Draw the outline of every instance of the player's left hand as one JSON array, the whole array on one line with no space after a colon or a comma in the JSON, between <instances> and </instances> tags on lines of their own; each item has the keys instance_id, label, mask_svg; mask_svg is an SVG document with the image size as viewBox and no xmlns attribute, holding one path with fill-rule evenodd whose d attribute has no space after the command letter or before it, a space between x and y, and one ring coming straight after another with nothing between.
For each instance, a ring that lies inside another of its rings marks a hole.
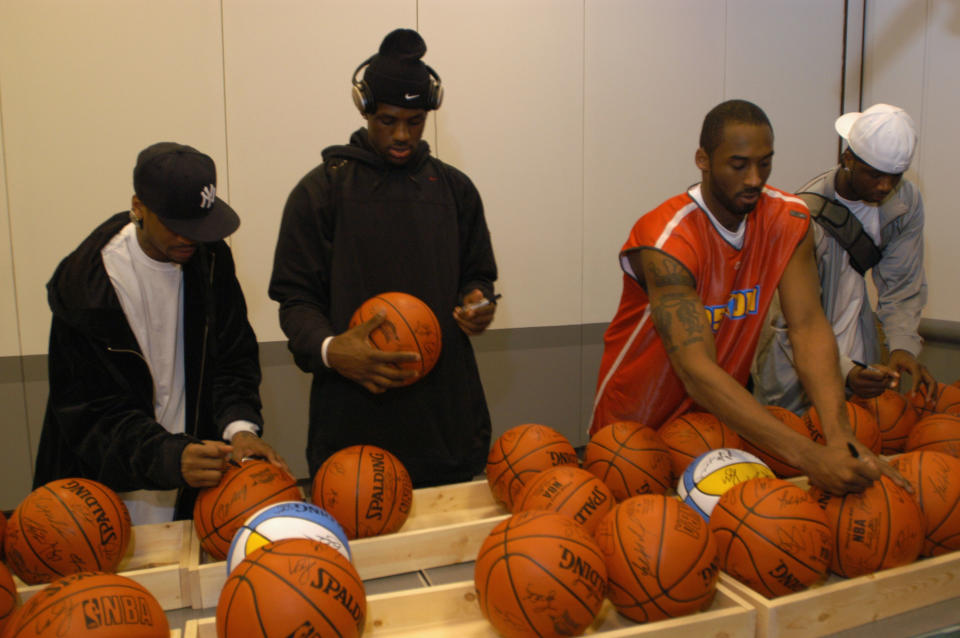
<instances>
[{"instance_id":1,"label":"player's left hand","mask_svg":"<svg viewBox=\"0 0 960 638\"><path fill-rule=\"evenodd\" d=\"M232 460L239 464L251 458L259 458L272 463L290 474L290 470L286 463L271 446L254 433L247 431L240 431L233 436L230 444L232 448Z\"/></svg>"},{"instance_id":2,"label":"player's left hand","mask_svg":"<svg viewBox=\"0 0 960 638\"><path fill-rule=\"evenodd\" d=\"M457 306L453 312L453 317L463 332L471 337L483 332L493 320L496 309L496 301L475 309L465 309L471 304L481 302L484 298L484 293L479 289L475 289L463 297L462 306Z\"/></svg>"},{"instance_id":3,"label":"player's left hand","mask_svg":"<svg viewBox=\"0 0 960 638\"><path fill-rule=\"evenodd\" d=\"M900 349L892 351L887 365L901 373L908 373L911 377L912 384L907 393L912 394L920 390L928 403L934 400L934 390L937 382L924 365L919 362L910 352Z\"/></svg>"}]
</instances>

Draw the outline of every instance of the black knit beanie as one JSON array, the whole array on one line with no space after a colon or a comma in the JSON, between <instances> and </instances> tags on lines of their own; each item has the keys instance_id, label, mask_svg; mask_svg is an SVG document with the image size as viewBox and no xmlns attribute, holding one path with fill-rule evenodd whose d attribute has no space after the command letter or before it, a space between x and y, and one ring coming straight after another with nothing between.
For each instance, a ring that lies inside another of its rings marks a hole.
<instances>
[{"instance_id":1,"label":"black knit beanie","mask_svg":"<svg viewBox=\"0 0 960 638\"><path fill-rule=\"evenodd\" d=\"M431 78L426 66L421 60L426 51L426 45L423 39L416 31L409 29L396 29L385 37L377 53L368 64L363 77L373 96L375 102L415 109L430 109L429 95L431 86Z\"/></svg>"}]
</instances>

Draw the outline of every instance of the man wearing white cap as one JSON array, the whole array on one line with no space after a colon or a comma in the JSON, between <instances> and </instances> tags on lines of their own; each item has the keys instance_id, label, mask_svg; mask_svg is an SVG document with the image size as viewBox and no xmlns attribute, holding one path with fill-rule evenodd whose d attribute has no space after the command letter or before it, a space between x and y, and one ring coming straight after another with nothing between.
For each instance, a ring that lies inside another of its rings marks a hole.
<instances>
[{"instance_id":1,"label":"man wearing white cap","mask_svg":"<svg viewBox=\"0 0 960 638\"><path fill-rule=\"evenodd\" d=\"M841 156L840 165L814 178L799 190L814 215L817 259L822 291L821 301L839 343L841 372L850 391L867 399L897 385L902 372L911 375L911 392L929 389L935 380L917 359L922 342L917 330L927 292L923 263L923 202L917 187L902 176L912 161L917 142L916 126L905 110L886 104L876 104L864 111L844 114L835 121L835 129L848 144ZM754 369L755 394L761 402L785 407L799 413L809 405L792 364L793 358L782 315L775 304L769 313L770 338L760 345ZM880 345L872 309L867 296L865 273L870 269L878 293L876 313L883 328L890 357L882 364Z\"/></svg>"}]
</instances>

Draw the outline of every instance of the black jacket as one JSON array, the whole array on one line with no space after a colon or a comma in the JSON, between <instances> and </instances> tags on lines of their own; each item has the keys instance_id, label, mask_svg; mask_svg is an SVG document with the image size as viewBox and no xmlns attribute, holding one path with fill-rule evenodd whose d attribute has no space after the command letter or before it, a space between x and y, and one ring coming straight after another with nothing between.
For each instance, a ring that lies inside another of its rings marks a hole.
<instances>
[{"instance_id":1,"label":"black jacket","mask_svg":"<svg viewBox=\"0 0 960 638\"><path fill-rule=\"evenodd\" d=\"M50 393L35 468L34 487L58 478L77 476L97 480L117 491L182 488L177 504L176 518L190 518L196 493L183 482L179 460L186 444L203 439L220 439L223 429L234 420L243 419L262 425L258 388L261 378L255 334L247 321L245 300L236 277L230 248L222 241L202 245L184 268L184 351L186 399L186 434L171 434L155 421L152 376L103 265L101 250L130 220L126 211L109 218L60 263L47 286L49 303L53 313L48 356Z\"/></svg>"},{"instance_id":2,"label":"black jacket","mask_svg":"<svg viewBox=\"0 0 960 638\"><path fill-rule=\"evenodd\" d=\"M454 321L451 313L465 295L477 287L490 297L497 274L495 260L479 194L467 175L429 155L428 145L422 141L407 164L400 167L386 163L370 145L365 129L354 132L349 145L329 147L323 153L324 163L307 174L291 192L283 214L269 292L280 304L280 322L299 367L315 374L311 392L309 443L307 453L311 474L332 453L349 445L364 443L384 447L401 458L416 486L466 480L482 469L489 449L490 419L470 341ZM433 370L414 384L375 395L323 365L320 353L324 338L345 332L354 311L368 298L386 291L406 292L423 300L436 314L442 328L442 354Z\"/></svg>"}]
</instances>

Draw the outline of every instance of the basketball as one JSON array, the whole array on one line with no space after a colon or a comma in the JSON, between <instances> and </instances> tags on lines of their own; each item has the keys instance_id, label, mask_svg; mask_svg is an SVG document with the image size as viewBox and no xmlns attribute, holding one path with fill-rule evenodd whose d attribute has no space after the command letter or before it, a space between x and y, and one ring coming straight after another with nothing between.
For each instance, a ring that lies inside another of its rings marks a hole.
<instances>
[{"instance_id":1,"label":"basketball","mask_svg":"<svg viewBox=\"0 0 960 638\"><path fill-rule=\"evenodd\" d=\"M302 500L302 492L292 477L277 466L265 461L251 460L238 464L231 464L218 485L200 490L194 506L194 527L203 549L216 560L224 560L236 532L249 516L266 505L289 500Z\"/></svg>"},{"instance_id":2,"label":"basketball","mask_svg":"<svg viewBox=\"0 0 960 638\"><path fill-rule=\"evenodd\" d=\"M689 412L663 425L657 432L670 453L674 477L679 477L693 459L707 451L720 448L741 448L740 436L712 414L707 412Z\"/></svg>"},{"instance_id":3,"label":"basketball","mask_svg":"<svg viewBox=\"0 0 960 638\"><path fill-rule=\"evenodd\" d=\"M719 572L716 562L716 542L705 521L691 508L675 499L661 495L634 496L619 504L601 520L594 535L606 563L608 578L607 596L622 615L636 622L645 622L684 615L707 609L714 598Z\"/></svg>"},{"instance_id":4,"label":"basketball","mask_svg":"<svg viewBox=\"0 0 960 638\"><path fill-rule=\"evenodd\" d=\"M881 438L881 453L886 454L893 454L903 451L906 444L907 437L918 419L918 414L905 397L893 390L888 389L876 397L868 399L856 396L851 399L852 402L868 410L877 422Z\"/></svg>"},{"instance_id":5,"label":"basketball","mask_svg":"<svg viewBox=\"0 0 960 638\"><path fill-rule=\"evenodd\" d=\"M833 543L827 517L810 495L801 488L783 479L763 477L737 484L721 496L708 524L717 539L719 568L766 597L771 598L803 590L826 576L833 551Z\"/></svg>"},{"instance_id":6,"label":"basketball","mask_svg":"<svg viewBox=\"0 0 960 638\"><path fill-rule=\"evenodd\" d=\"M918 557L923 546L925 536L924 523L919 505L908 492L883 475L863 492L835 496L812 486L810 493L825 513L834 539L834 552L830 567L833 572L842 577L853 577L911 563Z\"/></svg>"},{"instance_id":7,"label":"basketball","mask_svg":"<svg viewBox=\"0 0 960 638\"><path fill-rule=\"evenodd\" d=\"M875 453L880 455L882 448L882 438L877 420L867 408L847 400L846 405L848 419L854 436L866 447ZM826 443L823 433L823 429L816 408L812 406L803 417L809 428L814 441L822 444Z\"/></svg>"},{"instance_id":8,"label":"basketball","mask_svg":"<svg viewBox=\"0 0 960 638\"><path fill-rule=\"evenodd\" d=\"M418 372L417 376L406 380L401 385L410 385L430 372L440 356L442 345L442 333L440 325L435 315L428 305L415 296L401 292L385 292L368 299L355 311L349 323L350 329L370 319L381 310L385 313L384 322L370 333L369 339L377 349L387 352L417 352L421 360L396 364L400 367Z\"/></svg>"},{"instance_id":9,"label":"basketball","mask_svg":"<svg viewBox=\"0 0 960 638\"><path fill-rule=\"evenodd\" d=\"M304 538L326 543L338 551L348 560L352 560L347 536L340 524L327 512L314 504L300 501L288 501L272 504L260 509L248 518L234 536L228 552L226 563L228 576L239 563L253 551L269 543L288 538Z\"/></svg>"},{"instance_id":10,"label":"basketball","mask_svg":"<svg viewBox=\"0 0 960 638\"><path fill-rule=\"evenodd\" d=\"M589 471L580 468L568 466L557 466L543 471L534 477L525 488L517 505L517 512L531 510L545 510L552 511L568 516L592 533L600 519L615 505L615 499L610 489L602 481Z\"/></svg>"},{"instance_id":11,"label":"basketball","mask_svg":"<svg viewBox=\"0 0 960 638\"><path fill-rule=\"evenodd\" d=\"M719 498L734 485L756 477L774 477L772 470L759 458L743 450L727 448L722 448L704 453L689 464L678 483L677 492L678 498L699 514L704 520L708 520Z\"/></svg>"},{"instance_id":12,"label":"basketball","mask_svg":"<svg viewBox=\"0 0 960 638\"><path fill-rule=\"evenodd\" d=\"M34 595L10 618L3 634L4 638L98 638L169 638L170 630L166 616L158 601L145 587L129 578L116 574L81 572L55 581Z\"/></svg>"},{"instance_id":13,"label":"basketball","mask_svg":"<svg viewBox=\"0 0 960 638\"><path fill-rule=\"evenodd\" d=\"M313 479L311 498L312 502L327 511L341 524L349 539L353 539L392 533L401 528L410 513L413 497L412 482L406 469L395 455L384 449L370 445L355 445L336 452L324 462Z\"/></svg>"},{"instance_id":14,"label":"basketball","mask_svg":"<svg viewBox=\"0 0 960 638\"><path fill-rule=\"evenodd\" d=\"M220 593L216 611L216 629L218 638L271 638L275 636L337 636L345 638L358 638L363 631L366 614L366 595L363 583L350 561L328 544L307 539L284 539L258 548L241 562L226 581Z\"/></svg>"},{"instance_id":15,"label":"basketball","mask_svg":"<svg viewBox=\"0 0 960 638\"><path fill-rule=\"evenodd\" d=\"M932 408L928 406L927 398L919 391L913 394L910 398L912 404L920 417L926 416L936 413L943 413L960 415L960 388L940 382L936 382L935 386L931 389L932 395Z\"/></svg>"},{"instance_id":16,"label":"basketball","mask_svg":"<svg viewBox=\"0 0 960 638\"><path fill-rule=\"evenodd\" d=\"M0 633L10 619L17 605L17 592L15 583L10 572L4 564L0 562Z\"/></svg>"},{"instance_id":17,"label":"basketball","mask_svg":"<svg viewBox=\"0 0 960 638\"><path fill-rule=\"evenodd\" d=\"M26 584L47 583L68 575L85 571L112 572L116 570L127 549L131 536L131 521L126 507L114 491L99 482L77 478L66 478L52 481L32 491L18 506L12 514L5 533L4 544L7 566Z\"/></svg>"},{"instance_id":18,"label":"basketball","mask_svg":"<svg viewBox=\"0 0 960 638\"><path fill-rule=\"evenodd\" d=\"M526 483L536 474L543 470L559 465L568 465L577 466L579 462L576 452L568 439L554 429L544 425L529 423L519 425L507 430L494 441L488 454L486 466L486 477L495 499L504 504L508 510L513 511L514 501L519 495Z\"/></svg>"},{"instance_id":19,"label":"basketball","mask_svg":"<svg viewBox=\"0 0 960 638\"><path fill-rule=\"evenodd\" d=\"M499 523L486 538L480 548L474 566L475 584L481 610L496 630L505 638L561 637L579 635L594 621L605 597L607 574L603 556L596 542L584 528L565 516L553 512L527 511L515 515Z\"/></svg>"},{"instance_id":20,"label":"basketball","mask_svg":"<svg viewBox=\"0 0 960 638\"><path fill-rule=\"evenodd\" d=\"M914 497L920 506L925 523L926 537L921 553L924 556L936 556L960 549L960 459L943 453L932 451L922 451L903 454L892 460L891 465L900 472L903 477L910 481L914 488Z\"/></svg>"},{"instance_id":21,"label":"basketball","mask_svg":"<svg viewBox=\"0 0 960 638\"><path fill-rule=\"evenodd\" d=\"M673 483L670 453L656 431L633 422L618 422L604 427L595 433L585 447L583 468L596 476L607 485L618 502L635 495L652 493L663 494Z\"/></svg>"},{"instance_id":22,"label":"basketball","mask_svg":"<svg viewBox=\"0 0 960 638\"><path fill-rule=\"evenodd\" d=\"M783 478L795 477L802 474L801 470L789 464L781 458L754 445L745 438L741 438L741 448L756 456L772 470L776 476ZM777 406L764 406L773 416L796 432L808 438L815 439L804 419L787 409Z\"/></svg>"},{"instance_id":23,"label":"basketball","mask_svg":"<svg viewBox=\"0 0 960 638\"><path fill-rule=\"evenodd\" d=\"M932 413L920 418L913 428L908 436L905 447L906 451L921 451L925 450L942 452L960 459L960 416L945 414Z\"/></svg>"}]
</instances>

